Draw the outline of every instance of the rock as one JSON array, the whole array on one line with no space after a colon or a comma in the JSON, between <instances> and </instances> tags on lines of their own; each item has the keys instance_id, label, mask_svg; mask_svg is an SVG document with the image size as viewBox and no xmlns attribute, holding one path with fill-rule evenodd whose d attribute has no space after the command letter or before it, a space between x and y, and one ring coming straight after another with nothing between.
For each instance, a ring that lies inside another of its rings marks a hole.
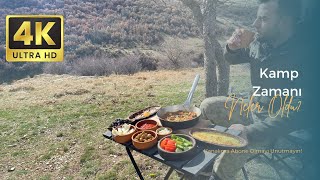
<instances>
[{"instance_id":1,"label":"rock","mask_svg":"<svg viewBox=\"0 0 320 180\"><path fill-rule=\"evenodd\" d=\"M8 169L8 172L11 172L15 170L15 167L12 167Z\"/></svg>"},{"instance_id":2,"label":"rock","mask_svg":"<svg viewBox=\"0 0 320 180\"><path fill-rule=\"evenodd\" d=\"M59 134L58 132L56 136L59 137L63 137L64 136L62 132L59 132Z\"/></svg>"}]
</instances>

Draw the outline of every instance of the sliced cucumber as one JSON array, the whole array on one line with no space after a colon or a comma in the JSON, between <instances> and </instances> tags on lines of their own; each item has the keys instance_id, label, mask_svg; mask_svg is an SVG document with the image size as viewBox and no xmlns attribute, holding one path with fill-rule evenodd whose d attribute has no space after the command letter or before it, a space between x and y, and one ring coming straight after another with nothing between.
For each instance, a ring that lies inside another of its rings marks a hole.
<instances>
[{"instance_id":1,"label":"sliced cucumber","mask_svg":"<svg viewBox=\"0 0 320 180\"><path fill-rule=\"evenodd\" d=\"M175 152L180 153L178 152L182 152L184 151L179 148L176 148Z\"/></svg>"}]
</instances>

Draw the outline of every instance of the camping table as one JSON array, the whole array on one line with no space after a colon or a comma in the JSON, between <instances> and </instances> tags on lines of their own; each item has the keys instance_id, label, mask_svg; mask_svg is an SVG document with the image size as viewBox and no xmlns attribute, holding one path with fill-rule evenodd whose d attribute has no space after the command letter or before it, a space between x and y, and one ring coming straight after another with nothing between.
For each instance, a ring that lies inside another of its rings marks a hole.
<instances>
[{"instance_id":1,"label":"camping table","mask_svg":"<svg viewBox=\"0 0 320 180\"><path fill-rule=\"evenodd\" d=\"M195 155L191 159L187 160L175 161L167 161L162 158L158 153L157 146L154 146L153 148L145 150L139 150L135 148L131 142L127 142L129 143L121 144L126 147L126 151L135 169L137 174L141 180L144 179L137 164L136 163L130 150L134 150L151 158L169 166L170 168L165 177L165 179L168 179L174 169L184 174L185 175L193 177L197 177L201 171L210 165L212 165L214 161L219 154L213 153L208 151L208 149L213 150L212 147L207 147L203 144L198 143ZM241 132L236 130L230 129L220 126L212 124L209 124L205 127L209 128L213 128L221 132L226 132L237 136L241 134ZM102 135L106 138L113 141L111 131L107 131ZM187 134L189 131L189 129L182 130L178 130L172 133L180 133ZM211 121L206 121L209 122Z\"/></svg>"}]
</instances>

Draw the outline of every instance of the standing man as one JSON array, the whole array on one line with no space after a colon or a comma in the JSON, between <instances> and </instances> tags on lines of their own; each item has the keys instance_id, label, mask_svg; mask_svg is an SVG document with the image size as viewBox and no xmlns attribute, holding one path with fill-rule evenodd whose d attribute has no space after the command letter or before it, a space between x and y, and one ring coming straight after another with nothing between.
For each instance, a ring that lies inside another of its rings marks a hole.
<instances>
[{"instance_id":1,"label":"standing man","mask_svg":"<svg viewBox=\"0 0 320 180\"><path fill-rule=\"evenodd\" d=\"M299 87L299 82L303 77L303 70L300 69L305 61L302 48L304 44L301 41L298 28L300 19L301 6L299 0L260 0L256 19L253 24L256 30L255 34L243 29L237 29L227 42L225 50L225 58L230 64L250 63L251 79L252 86L259 86L262 88L286 88ZM300 128L306 123L291 112L288 118L278 116L272 119L267 112L271 96L267 97L255 97L253 102L259 102L265 109L261 112L252 112L248 118L240 116L239 109L239 104L233 114L231 120L228 119L230 109L225 108L226 97L214 97L206 99L202 102L201 107L203 118L211 121L215 124L220 125L242 131L242 136L248 140L248 149L262 149L267 147L278 138ZM253 154L227 154L225 151L216 161L213 169L218 178L224 180L233 180L236 174ZM294 81L290 81L290 79L280 79L260 78L260 69L279 70L294 70L300 73L299 78ZM293 104L300 98L296 96Z\"/></svg>"}]
</instances>

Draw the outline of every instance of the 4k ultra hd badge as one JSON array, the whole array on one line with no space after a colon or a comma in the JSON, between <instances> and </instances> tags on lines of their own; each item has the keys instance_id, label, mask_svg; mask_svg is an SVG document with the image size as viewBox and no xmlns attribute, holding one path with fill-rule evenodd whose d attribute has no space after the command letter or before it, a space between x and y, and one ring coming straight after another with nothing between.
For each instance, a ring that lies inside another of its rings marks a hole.
<instances>
[{"instance_id":1,"label":"4k ultra hd badge","mask_svg":"<svg viewBox=\"0 0 320 180\"><path fill-rule=\"evenodd\" d=\"M63 39L64 35L63 26L63 16L59 15L6 15L6 60L9 62L56 62L63 61L64 53L64 48Z\"/></svg>"}]
</instances>

